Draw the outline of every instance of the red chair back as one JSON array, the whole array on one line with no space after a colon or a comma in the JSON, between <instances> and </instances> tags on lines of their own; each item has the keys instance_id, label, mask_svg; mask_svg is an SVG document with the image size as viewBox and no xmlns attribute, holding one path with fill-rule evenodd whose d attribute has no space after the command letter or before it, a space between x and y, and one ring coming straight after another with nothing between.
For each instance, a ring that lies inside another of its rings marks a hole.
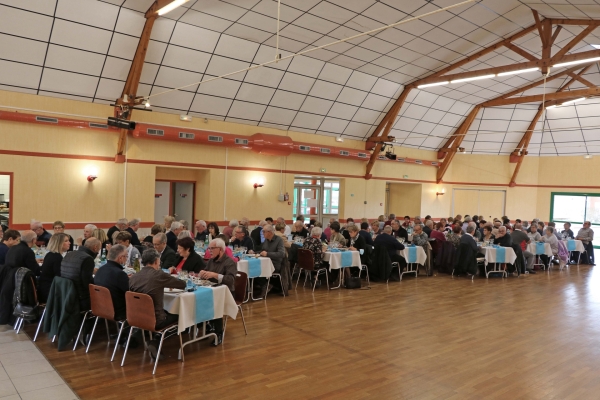
<instances>
[{"instance_id":1,"label":"red chair back","mask_svg":"<svg viewBox=\"0 0 600 400\"><path fill-rule=\"evenodd\" d=\"M312 271L313 271L315 266L313 253L311 250L303 249L298 249L297 251L297 255L298 261L297 263L299 267L305 270Z\"/></svg>"},{"instance_id":2,"label":"red chair back","mask_svg":"<svg viewBox=\"0 0 600 400\"><path fill-rule=\"evenodd\" d=\"M237 305L242 304L245 299L246 295L247 286L248 280L247 274L239 270L236 274L234 282L234 291L233 295Z\"/></svg>"},{"instance_id":3,"label":"red chair back","mask_svg":"<svg viewBox=\"0 0 600 400\"><path fill-rule=\"evenodd\" d=\"M125 295L126 303L126 310L127 320L130 326L150 331L155 331L156 323L156 319L153 301L149 295L135 292L128 291Z\"/></svg>"},{"instance_id":4,"label":"red chair back","mask_svg":"<svg viewBox=\"0 0 600 400\"><path fill-rule=\"evenodd\" d=\"M113 321L114 321L114 308L111 296L108 288L91 284L89 284L90 297L92 314L98 317Z\"/></svg>"}]
</instances>

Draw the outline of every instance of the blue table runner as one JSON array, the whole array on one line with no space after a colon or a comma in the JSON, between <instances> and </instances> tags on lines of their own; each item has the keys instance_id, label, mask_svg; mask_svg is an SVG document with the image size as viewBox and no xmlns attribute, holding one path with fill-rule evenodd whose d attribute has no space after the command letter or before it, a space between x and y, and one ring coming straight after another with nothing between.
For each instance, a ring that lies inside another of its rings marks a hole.
<instances>
[{"instance_id":1,"label":"blue table runner","mask_svg":"<svg viewBox=\"0 0 600 400\"><path fill-rule=\"evenodd\" d=\"M417 261L417 247L415 246L409 246L407 247L408 251L408 263L416 263Z\"/></svg>"},{"instance_id":2,"label":"blue table runner","mask_svg":"<svg viewBox=\"0 0 600 400\"><path fill-rule=\"evenodd\" d=\"M248 271L249 271L248 276L250 278L255 278L260 276L262 271L261 266L261 260L256 258L249 258L248 261L249 268Z\"/></svg>"},{"instance_id":3,"label":"blue table runner","mask_svg":"<svg viewBox=\"0 0 600 400\"><path fill-rule=\"evenodd\" d=\"M576 251L576 244L575 240L568 240L567 243L567 250L570 251Z\"/></svg>"},{"instance_id":4,"label":"blue table runner","mask_svg":"<svg viewBox=\"0 0 600 400\"><path fill-rule=\"evenodd\" d=\"M344 252L342 252L341 257L341 266L344 267L348 267L352 266L352 252L348 251Z\"/></svg>"},{"instance_id":5,"label":"blue table runner","mask_svg":"<svg viewBox=\"0 0 600 400\"><path fill-rule=\"evenodd\" d=\"M506 261L506 250L505 248L500 246L496 248L496 262L499 263L505 263Z\"/></svg>"},{"instance_id":6,"label":"blue table runner","mask_svg":"<svg viewBox=\"0 0 600 400\"><path fill-rule=\"evenodd\" d=\"M545 243L541 242L537 242L536 245L536 255L546 254L545 253Z\"/></svg>"},{"instance_id":7,"label":"blue table runner","mask_svg":"<svg viewBox=\"0 0 600 400\"><path fill-rule=\"evenodd\" d=\"M214 303L213 290L209 288L205 287L197 287L194 292L196 304L195 315L196 319L195 323L199 323L212 320L214 319Z\"/></svg>"}]
</instances>

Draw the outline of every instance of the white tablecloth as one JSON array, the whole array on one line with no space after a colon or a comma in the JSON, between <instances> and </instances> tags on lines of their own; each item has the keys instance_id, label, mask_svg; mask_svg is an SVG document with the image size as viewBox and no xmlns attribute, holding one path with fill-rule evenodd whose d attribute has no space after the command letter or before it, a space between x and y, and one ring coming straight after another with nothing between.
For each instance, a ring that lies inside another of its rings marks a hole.
<instances>
[{"instance_id":1,"label":"white tablecloth","mask_svg":"<svg viewBox=\"0 0 600 400\"><path fill-rule=\"evenodd\" d=\"M424 266L427 259L427 256L423 247L421 246L415 246L417 250L417 263ZM408 263L409 256L407 247L404 248L406 249L397 251L397 253L403 257L406 261Z\"/></svg>"},{"instance_id":2,"label":"white tablecloth","mask_svg":"<svg viewBox=\"0 0 600 400\"><path fill-rule=\"evenodd\" d=\"M163 304L166 311L170 313L179 315L178 328L179 333L183 332L185 329L203 321L196 321L196 298L193 292L187 292L171 293L165 292ZM214 319L222 318L225 314L234 319L237 317L238 309L232 294L227 286L223 285L209 288L213 291L214 315Z\"/></svg>"},{"instance_id":3,"label":"white tablecloth","mask_svg":"<svg viewBox=\"0 0 600 400\"><path fill-rule=\"evenodd\" d=\"M551 247L549 243L544 243L544 254L547 256L552 257L553 255ZM537 243L533 242L529 244L527 250L533 254L536 255L536 251Z\"/></svg>"},{"instance_id":4,"label":"white tablecloth","mask_svg":"<svg viewBox=\"0 0 600 400\"><path fill-rule=\"evenodd\" d=\"M329 262L330 266L330 270L335 269L340 269L342 266L341 256L342 252L325 252L322 260ZM352 254L352 267L361 267L362 263L361 264L360 253L357 251L350 251Z\"/></svg>"},{"instance_id":5,"label":"white tablecloth","mask_svg":"<svg viewBox=\"0 0 600 400\"><path fill-rule=\"evenodd\" d=\"M267 257L259 257L261 265L261 272L260 277L270 278L272 274L275 270L271 259ZM249 271L249 265L248 260L240 260L237 264L237 270L244 272L251 278Z\"/></svg>"},{"instance_id":6,"label":"white tablecloth","mask_svg":"<svg viewBox=\"0 0 600 400\"><path fill-rule=\"evenodd\" d=\"M496 263L496 248L490 247L482 247L480 251L485 252L485 261L486 265L489 263ZM516 259L516 255L513 249L509 247L505 247L505 262L513 265Z\"/></svg>"},{"instance_id":7,"label":"white tablecloth","mask_svg":"<svg viewBox=\"0 0 600 400\"><path fill-rule=\"evenodd\" d=\"M573 251L584 252L585 250L585 249L581 240L575 240L576 248L577 249ZM568 241L563 240L563 242L565 245L568 251L567 242Z\"/></svg>"}]
</instances>

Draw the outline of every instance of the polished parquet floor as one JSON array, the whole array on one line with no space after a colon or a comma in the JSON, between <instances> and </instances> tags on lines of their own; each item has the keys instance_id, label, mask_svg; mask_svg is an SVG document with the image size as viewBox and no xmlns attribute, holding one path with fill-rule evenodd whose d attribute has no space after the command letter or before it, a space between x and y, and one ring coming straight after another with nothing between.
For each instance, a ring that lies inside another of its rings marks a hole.
<instances>
[{"instance_id":1,"label":"polished parquet floor","mask_svg":"<svg viewBox=\"0 0 600 400\"><path fill-rule=\"evenodd\" d=\"M241 319L229 321L225 344L214 349L204 342L186 347L186 363L177 360L178 341L171 337L165 350L167 358L159 363L157 374L153 377L149 358L140 348L130 351L124 368L116 359L112 364L105 334L98 334L87 355L84 350L58 352L45 334L35 343L64 379L82 399L149 399L153 398L244 399L257 398L318 399L483 399L596 399L600 397L600 267L572 266L562 272L557 269L519 278L499 279L453 279L446 275L405 279L401 282L373 283L371 290L335 290L317 289L314 294L306 287L285 298L273 294L268 300L243 305L249 334L245 337ZM32 337L35 328L29 325L25 331Z\"/></svg>"}]
</instances>

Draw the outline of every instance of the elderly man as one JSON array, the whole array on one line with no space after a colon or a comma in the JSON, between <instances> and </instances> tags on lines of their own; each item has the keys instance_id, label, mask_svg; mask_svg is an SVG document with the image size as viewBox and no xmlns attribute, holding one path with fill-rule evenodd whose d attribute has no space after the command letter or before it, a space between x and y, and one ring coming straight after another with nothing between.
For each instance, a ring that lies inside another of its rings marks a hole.
<instances>
[{"instance_id":1,"label":"elderly man","mask_svg":"<svg viewBox=\"0 0 600 400\"><path fill-rule=\"evenodd\" d=\"M86 240L92 237L94 232L97 228L95 225L91 224L86 224L83 231L83 236L77 239L77 242L79 246L84 246L86 242Z\"/></svg>"},{"instance_id":2,"label":"elderly man","mask_svg":"<svg viewBox=\"0 0 600 400\"><path fill-rule=\"evenodd\" d=\"M472 221L467 225L471 225L474 227L474 231L472 235L475 240L477 241L481 241L482 237L482 235L477 226L477 223L473 221ZM466 234L466 229L465 232Z\"/></svg>"},{"instance_id":3,"label":"elderly man","mask_svg":"<svg viewBox=\"0 0 600 400\"><path fill-rule=\"evenodd\" d=\"M392 226L385 226L382 233L375 238L374 243L375 246L383 246L388 252L390 258L392 262L398 262L401 267L406 264L404 258L397 253L398 250L402 250L405 248L392 234ZM398 221L395 222L400 226L399 225Z\"/></svg>"},{"instance_id":4,"label":"elderly man","mask_svg":"<svg viewBox=\"0 0 600 400\"><path fill-rule=\"evenodd\" d=\"M174 251L178 250L177 249L177 243L178 235L184 230L183 226L180 222L174 221L171 225L169 232L168 231L166 235L167 237L167 246L168 246Z\"/></svg>"},{"instance_id":5,"label":"elderly man","mask_svg":"<svg viewBox=\"0 0 600 400\"><path fill-rule=\"evenodd\" d=\"M538 231L537 226L538 228L537 223L532 223L529 231L527 234L530 239L531 240L535 242L541 241L542 239L541 235Z\"/></svg>"},{"instance_id":6,"label":"elderly man","mask_svg":"<svg viewBox=\"0 0 600 400\"><path fill-rule=\"evenodd\" d=\"M580 229L577 235L576 239L581 240L585 249L586 256L585 256L584 260L587 264L591 265L595 265L594 254L594 250L592 242L593 240L594 232L591 228L591 221L585 221L582 229Z\"/></svg>"},{"instance_id":7,"label":"elderly man","mask_svg":"<svg viewBox=\"0 0 600 400\"><path fill-rule=\"evenodd\" d=\"M128 226L126 230L131 236L131 244L134 246L138 246L142 245L137 234L140 224L140 219L134 218L128 222Z\"/></svg>"},{"instance_id":8,"label":"elderly man","mask_svg":"<svg viewBox=\"0 0 600 400\"><path fill-rule=\"evenodd\" d=\"M496 219L495 219L493 223L492 235L496 236L498 235L498 231L501 226L502 226L502 222L500 220Z\"/></svg>"},{"instance_id":9,"label":"elderly man","mask_svg":"<svg viewBox=\"0 0 600 400\"><path fill-rule=\"evenodd\" d=\"M285 229L283 233L286 237L287 237L292 234L291 231L291 227L287 225L285 219L282 217L278 217L277 219L277 223L280 223L285 225ZM334 219L335 221L335 218L331 218Z\"/></svg>"},{"instance_id":10,"label":"elderly man","mask_svg":"<svg viewBox=\"0 0 600 400\"><path fill-rule=\"evenodd\" d=\"M107 236L110 243L112 243L112 239L115 232L118 232L126 230L129 222L126 218L120 218L116 223L115 225L108 229Z\"/></svg>"},{"instance_id":11,"label":"elderly man","mask_svg":"<svg viewBox=\"0 0 600 400\"><path fill-rule=\"evenodd\" d=\"M235 219L231 219L227 227L224 228L222 233L226 236L228 240L232 240L231 239L233 236L233 231L239 224L239 222Z\"/></svg>"},{"instance_id":12,"label":"elderly man","mask_svg":"<svg viewBox=\"0 0 600 400\"><path fill-rule=\"evenodd\" d=\"M20 236L21 238L19 243L10 247L5 257L5 262L6 266L15 267L15 268L24 267L30 269L35 276L40 276L40 268L35 258L35 254L31 249L35 244L37 233L31 230L27 230L22 232Z\"/></svg>"},{"instance_id":13,"label":"elderly man","mask_svg":"<svg viewBox=\"0 0 600 400\"><path fill-rule=\"evenodd\" d=\"M227 286L232 293L235 291L235 278L237 271L237 263L227 255L225 242L222 239L218 238L213 240L209 243L210 259L205 268L199 272L199 276L203 279L205 279L220 283ZM211 345L215 346L222 343L223 335L223 319L212 320L208 330L217 333L217 345L212 340Z\"/></svg>"},{"instance_id":14,"label":"elderly man","mask_svg":"<svg viewBox=\"0 0 600 400\"><path fill-rule=\"evenodd\" d=\"M19 243L21 234L18 231L9 229L5 233L1 228L0 230L0 266L5 264L6 256L10 248L11 247Z\"/></svg>"},{"instance_id":15,"label":"elderly man","mask_svg":"<svg viewBox=\"0 0 600 400\"><path fill-rule=\"evenodd\" d=\"M152 240L154 247L160 255L161 269L168 269L176 266L177 257L177 253L167 246L167 239L166 234L160 232L155 235Z\"/></svg>"},{"instance_id":16,"label":"elderly man","mask_svg":"<svg viewBox=\"0 0 600 400\"><path fill-rule=\"evenodd\" d=\"M98 270L94 278L94 284L100 286L107 288L110 292L113 304L116 320L122 320L126 318L126 311L125 294L129 289L129 279L126 273L124 272L123 267L127 259L128 253L126 247L122 245L113 245L108 253L107 263Z\"/></svg>"},{"instance_id":17,"label":"elderly man","mask_svg":"<svg viewBox=\"0 0 600 400\"><path fill-rule=\"evenodd\" d=\"M423 228L423 231L430 237L434 227L434 223L433 220L429 219L430 220L426 220L425 225Z\"/></svg>"},{"instance_id":18,"label":"elderly man","mask_svg":"<svg viewBox=\"0 0 600 400\"><path fill-rule=\"evenodd\" d=\"M285 257L285 251L284 244L281 238L274 234L274 227L268 224L263 227L263 232L266 240L262 243L261 248L260 256L264 257L268 257L272 260L275 271L277 274L280 271Z\"/></svg>"},{"instance_id":19,"label":"elderly man","mask_svg":"<svg viewBox=\"0 0 600 400\"><path fill-rule=\"evenodd\" d=\"M391 226L392 222L396 221L396 215L392 213L392 214L389 215L389 218L386 222L385 220L384 226Z\"/></svg>"},{"instance_id":20,"label":"elderly man","mask_svg":"<svg viewBox=\"0 0 600 400\"><path fill-rule=\"evenodd\" d=\"M61 264L61 277L72 280L76 289L80 303L80 310L85 311L90 310L90 303L89 284L94 283L93 276L95 264L95 258L102 248L102 244L98 239L91 237L86 241L85 245L81 246L77 251L70 252L65 255Z\"/></svg>"},{"instance_id":21,"label":"elderly man","mask_svg":"<svg viewBox=\"0 0 600 400\"><path fill-rule=\"evenodd\" d=\"M240 225L234 229L234 235L235 239L229 243L234 247L244 247L251 253L253 254L254 244L251 238L247 236L247 231L244 226Z\"/></svg>"},{"instance_id":22,"label":"elderly man","mask_svg":"<svg viewBox=\"0 0 600 400\"><path fill-rule=\"evenodd\" d=\"M399 222L399 221L394 220L391 225L392 231L392 235L397 238L400 237L404 238L405 241L408 242L408 234L407 230L402 227Z\"/></svg>"},{"instance_id":23,"label":"elderly man","mask_svg":"<svg viewBox=\"0 0 600 400\"><path fill-rule=\"evenodd\" d=\"M423 230L423 228L421 224L415 224L412 240L412 243L419 246L427 246L428 242L428 236Z\"/></svg>"},{"instance_id":24,"label":"elderly man","mask_svg":"<svg viewBox=\"0 0 600 400\"><path fill-rule=\"evenodd\" d=\"M298 236L304 238L308 237L309 236L309 232L302 221L296 221L294 224L294 231L292 232L292 236L294 237Z\"/></svg>"},{"instance_id":25,"label":"elderly man","mask_svg":"<svg viewBox=\"0 0 600 400\"><path fill-rule=\"evenodd\" d=\"M207 223L203 220L198 220L195 224L196 233L195 238L196 241L206 242L205 241L209 233L207 229Z\"/></svg>"},{"instance_id":26,"label":"elderly man","mask_svg":"<svg viewBox=\"0 0 600 400\"><path fill-rule=\"evenodd\" d=\"M51 237L51 234L45 230L41 222L33 220L30 225L31 230L37 234L35 245L38 247L47 246L49 241Z\"/></svg>"},{"instance_id":27,"label":"elderly man","mask_svg":"<svg viewBox=\"0 0 600 400\"><path fill-rule=\"evenodd\" d=\"M498 228L498 232L494 240L494 244L498 245L502 247L512 247L512 240L511 235L507 233L507 229L506 226L501 226Z\"/></svg>"},{"instance_id":28,"label":"elderly man","mask_svg":"<svg viewBox=\"0 0 600 400\"><path fill-rule=\"evenodd\" d=\"M424 225L422 221L420 216L415 216L414 219L414 226L418 225L422 225L422 226Z\"/></svg>"},{"instance_id":29,"label":"elderly man","mask_svg":"<svg viewBox=\"0 0 600 400\"><path fill-rule=\"evenodd\" d=\"M535 271L533 271L533 267L535 259L535 255L527 250L528 244L532 241L528 234L524 232L523 228L521 223L516 223L514 226L513 232L510 234L513 244L520 246L521 249L526 260L526 267L529 272L535 274Z\"/></svg>"},{"instance_id":30,"label":"elderly man","mask_svg":"<svg viewBox=\"0 0 600 400\"><path fill-rule=\"evenodd\" d=\"M476 223L471 223L466 225L465 233L460 237L460 245L461 249L465 244L469 248L472 253L470 257L463 254L461 254L458 260L457 265L457 273L460 274L465 272L469 275L473 275L477 272L477 268L476 255L479 249L473 235L476 230ZM470 218L471 218L467 216L465 219Z\"/></svg>"}]
</instances>

